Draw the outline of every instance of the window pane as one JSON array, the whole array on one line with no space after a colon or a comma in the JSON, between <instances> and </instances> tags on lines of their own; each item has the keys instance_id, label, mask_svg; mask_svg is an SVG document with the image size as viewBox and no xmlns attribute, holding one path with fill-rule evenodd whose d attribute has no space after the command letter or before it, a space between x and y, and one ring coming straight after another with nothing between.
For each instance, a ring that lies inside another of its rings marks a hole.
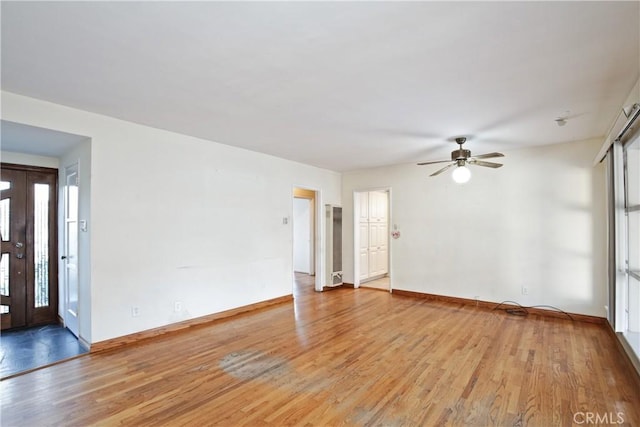
<instances>
[{"instance_id":1,"label":"window pane","mask_svg":"<svg viewBox=\"0 0 640 427\"><path fill-rule=\"evenodd\" d=\"M625 147L626 153L627 191L627 206L631 207L640 205L640 138L638 138L629 145L630 146Z\"/></svg>"},{"instance_id":2,"label":"window pane","mask_svg":"<svg viewBox=\"0 0 640 427\"><path fill-rule=\"evenodd\" d=\"M78 187L79 186L75 185L76 180L76 176L75 174L67 180L72 181L72 184L68 184L67 189L67 208L68 216L67 220L76 220L78 211Z\"/></svg>"},{"instance_id":3,"label":"window pane","mask_svg":"<svg viewBox=\"0 0 640 427\"><path fill-rule=\"evenodd\" d=\"M9 263L10 255L7 253L2 253L0 260L0 294L6 296L10 296L9 285ZM9 313L9 306L3 305L0 308L0 313L2 314Z\"/></svg>"},{"instance_id":4,"label":"window pane","mask_svg":"<svg viewBox=\"0 0 640 427\"><path fill-rule=\"evenodd\" d=\"M3 241L10 241L10 229L9 225L10 215L10 199L8 198L0 201L0 236ZM0 181L0 190L5 190L11 188L11 183L7 181Z\"/></svg>"},{"instance_id":5,"label":"window pane","mask_svg":"<svg viewBox=\"0 0 640 427\"><path fill-rule=\"evenodd\" d=\"M2 241L10 241L10 205L11 199L5 199L0 201L0 234Z\"/></svg>"},{"instance_id":6,"label":"window pane","mask_svg":"<svg viewBox=\"0 0 640 427\"><path fill-rule=\"evenodd\" d=\"M35 308L49 306L49 184L34 184L34 253L35 275L34 285L35 295Z\"/></svg>"},{"instance_id":7,"label":"window pane","mask_svg":"<svg viewBox=\"0 0 640 427\"><path fill-rule=\"evenodd\" d=\"M71 262L67 265L68 273L67 278L68 284L68 309L77 314L78 298L78 272L75 265L78 258L78 226L77 222L68 222L67 256Z\"/></svg>"},{"instance_id":8,"label":"window pane","mask_svg":"<svg viewBox=\"0 0 640 427\"><path fill-rule=\"evenodd\" d=\"M640 274L640 211L632 211L628 213L628 255L629 269Z\"/></svg>"},{"instance_id":9,"label":"window pane","mask_svg":"<svg viewBox=\"0 0 640 427\"><path fill-rule=\"evenodd\" d=\"M0 260L0 294L6 296L10 296L9 285L9 263L10 253L2 253Z\"/></svg>"},{"instance_id":10,"label":"window pane","mask_svg":"<svg viewBox=\"0 0 640 427\"><path fill-rule=\"evenodd\" d=\"M629 300L629 321L628 330L636 333L640 332L640 281L630 275L629 280L628 298Z\"/></svg>"}]
</instances>

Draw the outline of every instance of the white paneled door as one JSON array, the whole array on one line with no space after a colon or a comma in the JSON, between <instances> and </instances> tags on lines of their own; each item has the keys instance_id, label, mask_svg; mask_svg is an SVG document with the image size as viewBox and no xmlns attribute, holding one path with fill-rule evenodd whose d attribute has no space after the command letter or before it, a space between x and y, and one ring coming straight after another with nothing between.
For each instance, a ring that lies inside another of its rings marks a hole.
<instances>
[{"instance_id":1,"label":"white paneled door","mask_svg":"<svg viewBox=\"0 0 640 427\"><path fill-rule=\"evenodd\" d=\"M64 233L64 253L61 258L64 266L64 278L65 282L64 287L65 292L64 305L64 322L66 327L77 337L79 336L79 321L78 317L79 285L78 262L78 235L79 231L78 216L79 206L78 165L76 164L65 168L64 207L65 226Z\"/></svg>"},{"instance_id":2,"label":"white paneled door","mask_svg":"<svg viewBox=\"0 0 640 427\"><path fill-rule=\"evenodd\" d=\"M379 276L387 273L388 268L388 224L385 222L373 222L369 224L369 277Z\"/></svg>"},{"instance_id":3,"label":"white paneled door","mask_svg":"<svg viewBox=\"0 0 640 427\"><path fill-rule=\"evenodd\" d=\"M361 280L369 278L369 227L368 222L360 222L359 227L359 237L360 235L359 244L360 276Z\"/></svg>"}]
</instances>

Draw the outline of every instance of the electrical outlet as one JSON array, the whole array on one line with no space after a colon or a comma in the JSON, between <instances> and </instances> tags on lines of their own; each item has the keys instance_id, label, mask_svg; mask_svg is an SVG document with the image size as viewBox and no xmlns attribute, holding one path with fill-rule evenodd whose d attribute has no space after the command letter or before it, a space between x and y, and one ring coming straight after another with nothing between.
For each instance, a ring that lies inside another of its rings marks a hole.
<instances>
[{"instance_id":1,"label":"electrical outlet","mask_svg":"<svg viewBox=\"0 0 640 427\"><path fill-rule=\"evenodd\" d=\"M522 295L528 295L528 288L524 286L522 288Z\"/></svg>"},{"instance_id":2,"label":"electrical outlet","mask_svg":"<svg viewBox=\"0 0 640 427\"><path fill-rule=\"evenodd\" d=\"M174 312L181 312L182 310L182 303L179 301L175 301L174 304Z\"/></svg>"},{"instance_id":3,"label":"electrical outlet","mask_svg":"<svg viewBox=\"0 0 640 427\"><path fill-rule=\"evenodd\" d=\"M138 317L140 314L140 308L137 306L132 306L131 309L131 316L134 317Z\"/></svg>"}]
</instances>

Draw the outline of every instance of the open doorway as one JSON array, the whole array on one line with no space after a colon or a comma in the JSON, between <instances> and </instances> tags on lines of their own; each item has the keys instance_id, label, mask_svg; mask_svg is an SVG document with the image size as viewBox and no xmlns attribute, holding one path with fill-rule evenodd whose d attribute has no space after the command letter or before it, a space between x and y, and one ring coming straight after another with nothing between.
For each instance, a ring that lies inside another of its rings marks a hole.
<instances>
[{"instance_id":1,"label":"open doorway","mask_svg":"<svg viewBox=\"0 0 640 427\"><path fill-rule=\"evenodd\" d=\"M299 286L303 283L307 286L313 289L317 289L317 280L320 278L316 276L317 268L317 228L318 224L317 217L318 196L316 191L302 188L295 187L293 190L293 213L292 217L293 235L293 266L295 282Z\"/></svg>"},{"instance_id":2,"label":"open doorway","mask_svg":"<svg viewBox=\"0 0 640 427\"><path fill-rule=\"evenodd\" d=\"M2 296L2 328L0 378L5 378L86 353L88 349L80 343L75 332L69 328L65 319L61 320L59 304L60 284L58 273L58 222L58 168L8 163L2 163L0 172L1 178L0 229L2 236L2 260L0 268L0 285Z\"/></svg>"},{"instance_id":3,"label":"open doorway","mask_svg":"<svg viewBox=\"0 0 640 427\"><path fill-rule=\"evenodd\" d=\"M358 191L354 192L354 261L354 286L385 290L391 292L392 286L390 271L390 231L390 190L385 188L380 190Z\"/></svg>"},{"instance_id":4,"label":"open doorway","mask_svg":"<svg viewBox=\"0 0 640 427\"><path fill-rule=\"evenodd\" d=\"M26 277L27 310L24 324L12 321L9 331L3 332L1 346L4 357L0 372L0 377L4 378L88 352L91 339L90 308L90 231L86 228L90 217L90 187L91 141L88 137L1 120L0 125L2 141L2 162L13 164L12 168L2 167L3 174L11 168L27 170L27 194L34 205L32 226L17 226L14 234L10 229L3 245L3 253L16 274L14 278ZM16 312L23 304L11 296L11 286L19 298L19 279L14 285L10 269L2 269L0 282L4 283L2 303L15 304L1 311ZM67 182L73 181L79 228L71 222L67 228L65 210ZM69 301L77 301L75 323L66 314ZM7 205L13 205L19 195L11 193L13 185L8 182ZM70 264L78 273L74 276L65 274ZM13 240L8 236L22 237L22 230L26 230L26 240ZM42 171L50 171L51 180L46 182ZM10 219L8 207L6 212L2 212L1 219ZM71 176L72 169L66 169L70 165L75 165L75 179ZM80 162L83 166L81 180L78 173ZM20 268L20 261L25 263L24 269ZM72 239L77 244L67 245ZM72 283L67 287L67 277Z\"/></svg>"}]
</instances>

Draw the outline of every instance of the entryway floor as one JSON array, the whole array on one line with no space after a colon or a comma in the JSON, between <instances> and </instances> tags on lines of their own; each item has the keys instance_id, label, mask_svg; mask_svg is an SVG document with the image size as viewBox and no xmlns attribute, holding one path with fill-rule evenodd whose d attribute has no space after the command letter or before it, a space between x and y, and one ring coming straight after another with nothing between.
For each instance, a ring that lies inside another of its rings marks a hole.
<instances>
[{"instance_id":1,"label":"entryway floor","mask_svg":"<svg viewBox=\"0 0 640 427\"><path fill-rule=\"evenodd\" d=\"M59 361L83 354L88 352L80 344L75 336L61 325L48 325L33 328L3 332L0 336L0 378L4 378L15 374L51 364Z\"/></svg>"}]
</instances>

